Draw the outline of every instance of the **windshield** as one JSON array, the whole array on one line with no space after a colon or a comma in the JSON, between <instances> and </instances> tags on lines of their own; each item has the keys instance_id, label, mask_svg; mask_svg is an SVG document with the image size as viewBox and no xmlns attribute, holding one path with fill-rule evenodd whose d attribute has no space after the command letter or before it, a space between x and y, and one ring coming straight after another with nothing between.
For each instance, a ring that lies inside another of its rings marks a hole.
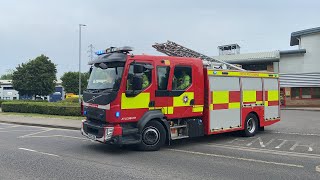
<instances>
[{"instance_id":1,"label":"windshield","mask_svg":"<svg viewBox=\"0 0 320 180\"><path fill-rule=\"evenodd\" d=\"M124 63L111 64L111 63L101 63L99 64L95 64L90 75L87 88L89 90L101 90L105 89L118 90L121 82L121 79L124 66Z\"/></svg>"}]
</instances>

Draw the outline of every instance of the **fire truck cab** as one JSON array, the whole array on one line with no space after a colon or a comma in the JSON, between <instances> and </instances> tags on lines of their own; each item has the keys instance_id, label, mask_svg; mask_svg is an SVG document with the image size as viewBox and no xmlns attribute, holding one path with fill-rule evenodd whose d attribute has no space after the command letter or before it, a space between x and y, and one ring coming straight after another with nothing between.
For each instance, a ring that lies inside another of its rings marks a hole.
<instances>
[{"instance_id":1,"label":"fire truck cab","mask_svg":"<svg viewBox=\"0 0 320 180\"><path fill-rule=\"evenodd\" d=\"M110 144L137 144L141 150L157 150L166 143L176 139L188 138L234 131L242 131L245 136L253 136L257 131L280 120L278 75L273 73L223 70L213 69L208 66L204 66L201 59L195 58L163 56L133 55L128 53L132 50L128 47L112 48L98 52L98 57L90 63L90 76L87 89L83 94L83 113L86 118L82 123L81 134L93 140Z\"/></svg>"}]
</instances>

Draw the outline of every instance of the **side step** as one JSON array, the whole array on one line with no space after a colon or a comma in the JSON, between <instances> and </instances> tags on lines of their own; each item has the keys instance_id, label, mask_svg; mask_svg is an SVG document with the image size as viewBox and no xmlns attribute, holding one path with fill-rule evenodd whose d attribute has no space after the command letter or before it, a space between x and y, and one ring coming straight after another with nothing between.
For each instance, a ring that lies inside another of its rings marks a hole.
<instances>
[{"instance_id":1,"label":"side step","mask_svg":"<svg viewBox=\"0 0 320 180\"><path fill-rule=\"evenodd\" d=\"M171 140L174 140L188 138L189 136L187 134L187 125L185 124L183 125L178 125L172 126L170 127L171 133Z\"/></svg>"},{"instance_id":2,"label":"side step","mask_svg":"<svg viewBox=\"0 0 320 180\"><path fill-rule=\"evenodd\" d=\"M188 138L189 138L189 136L183 135L179 136L170 138L173 140L181 139Z\"/></svg>"}]
</instances>

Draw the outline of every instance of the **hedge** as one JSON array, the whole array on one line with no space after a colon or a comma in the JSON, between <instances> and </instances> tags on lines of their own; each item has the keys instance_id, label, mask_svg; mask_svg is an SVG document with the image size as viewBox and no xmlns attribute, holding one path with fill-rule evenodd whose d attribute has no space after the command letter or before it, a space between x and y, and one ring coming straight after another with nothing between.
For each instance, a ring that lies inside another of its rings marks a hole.
<instances>
[{"instance_id":1,"label":"hedge","mask_svg":"<svg viewBox=\"0 0 320 180\"><path fill-rule=\"evenodd\" d=\"M71 116L81 116L81 109L79 104L77 103L66 103L68 102L60 103L37 102L15 101L10 101L6 102L2 102L2 111L5 112L11 112L28 113L32 113L45 114L52 115Z\"/></svg>"},{"instance_id":2,"label":"hedge","mask_svg":"<svg viewBox=\"0 0 320 180\"><path fill-rule=\"evenodd\" d=\"M63 102L79 103L77 102L79 102L79 98L77 97L70 97L68 98L65 99L61 101Z\"/></svg>"},{"instance_id":3,"label":"hedge","mask_svg":"<svg viewBox=\"0 0 320 180\"><path fill-rule=\"evenodd\" d=\"M7 102L7 100L0 100L0 109L1 107L3 102Z\"/></svg>"}]
</instances>

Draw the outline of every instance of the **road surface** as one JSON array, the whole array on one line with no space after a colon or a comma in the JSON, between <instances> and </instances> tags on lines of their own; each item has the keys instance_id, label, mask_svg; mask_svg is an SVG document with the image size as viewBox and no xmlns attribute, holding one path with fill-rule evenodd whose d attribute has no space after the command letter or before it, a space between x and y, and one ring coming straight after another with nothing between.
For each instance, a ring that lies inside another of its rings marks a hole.
<instances>
[{"instance_id":1,"label":"road surface","mask_svg":"<svg viewBox=\"0 0 320 180\"><path fill-rule=\"evenodd\" d=\"M264 132L258 133L255 137L249 138L241 137L234 133L228 134L204 137L188 140L175 141L172 145L167 146L156 152L140 152L131 147L115 147L93 142L82 137L79 131L8 124L0 123L0 179L122 179L252 179L320 179L320 112L296 111L282 111L282 122L266 128Z\"/></svg>"}]
</instances>

